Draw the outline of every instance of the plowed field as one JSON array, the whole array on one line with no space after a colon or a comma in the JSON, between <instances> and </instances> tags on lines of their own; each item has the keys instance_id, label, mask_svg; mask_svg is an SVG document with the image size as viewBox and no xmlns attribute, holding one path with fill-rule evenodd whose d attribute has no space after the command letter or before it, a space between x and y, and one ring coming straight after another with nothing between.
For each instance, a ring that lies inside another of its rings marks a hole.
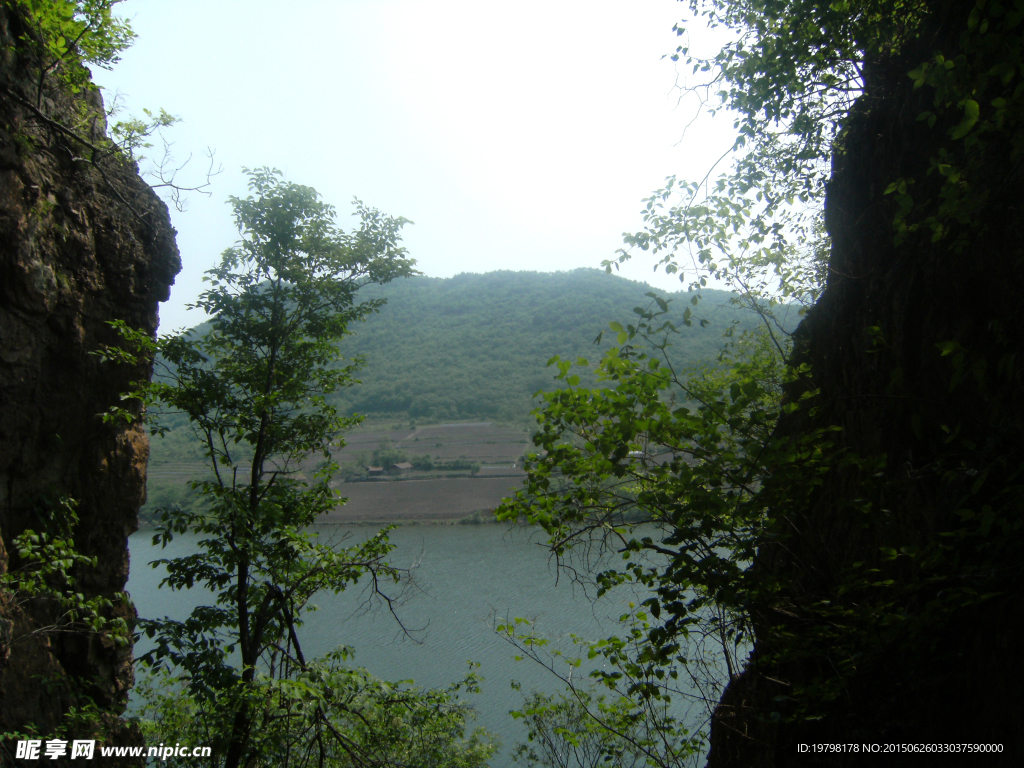
<instances>
[{"instance_id":1,"label":"plowed field","mask_svg":"<svg viewBox=\"0 0 1024 768\"><path fill-rule=\"evenodd\" d=\"M408 520L438 521L459 519L478 511L494 509L500 503L501 499L512 494L519 486L519 480L511 477L489 478L448 478L432 480L412 480L346 483L337 486L338 490L349 499L348 503L323 518L321 523L362 522L398 522Z\"/></svg>"}]
</instances>

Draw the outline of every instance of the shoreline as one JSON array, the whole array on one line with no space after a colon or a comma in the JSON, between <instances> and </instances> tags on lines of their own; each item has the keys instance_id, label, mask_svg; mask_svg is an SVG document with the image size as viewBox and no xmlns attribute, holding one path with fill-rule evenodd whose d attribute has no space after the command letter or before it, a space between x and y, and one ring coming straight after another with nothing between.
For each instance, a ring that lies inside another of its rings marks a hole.
<instances>
[{"instance_id":1,"label":"shoreline","mask_svg":"<svg viewBox=\"0 0 1024 768\"><path fill-rule=\"evenodd\" d=\"M346 526L489 524L494 523L493 513L503 500L521 488L523 475L478 476L474 477L412 478L338 484L335 488L347 501L316 520L313 525L317 527ZM139 532L156 528L153 521L140 519Z\"/></svg>"},{"instance_id":2,"label":"shoreline","mask_svg":"<svg viewBox=\"0 0 1024 768\"><path fill-rule=\"evenodd\" d=\"M315 527L351 526L355 527L372 526L376 527L397 526L443 526L466 525L490 525L504 523L494 517L495 509L481 509L459 518L419 517L408 517L395 519L321 519L311 525ZM334 515L327 515L328 518Z\"/></svg>"}]
</instances>

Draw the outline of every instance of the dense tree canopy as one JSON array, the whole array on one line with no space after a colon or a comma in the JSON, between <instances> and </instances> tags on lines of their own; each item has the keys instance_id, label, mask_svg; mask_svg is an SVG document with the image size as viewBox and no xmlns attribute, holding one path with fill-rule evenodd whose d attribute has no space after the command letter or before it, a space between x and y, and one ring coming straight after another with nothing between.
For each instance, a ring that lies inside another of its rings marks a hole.
<instances>
[{"instance_id":1,"label":"dense tree canopy","mask_svg":"<svg viewBox=\"0 0 1024 768\"><path fill-rule=\"evenodd\" d=\"M523 423L534 406L533 394L553 383L553 372L546 364L554 353L575 357L595 354L594 340L611 317L628 322L636 307L644 308L652 302L645 285L604 275L595 269L555 274L496 272L443 279L418 277L378 289L390 302L372 321L358 326L342 348L367 359L359 387L344 391L338 404L357 412L380 416L432 420L484 419ZM748 329L753 322L729 303L729 294L711 291L698 313L709 326L689 328L674 351L676 363L685 367L713 360L724 343L722 335L736 323ZM666 294L674 317L681 317L690 306L691 293Z\"/></svg>"}]
</instances>

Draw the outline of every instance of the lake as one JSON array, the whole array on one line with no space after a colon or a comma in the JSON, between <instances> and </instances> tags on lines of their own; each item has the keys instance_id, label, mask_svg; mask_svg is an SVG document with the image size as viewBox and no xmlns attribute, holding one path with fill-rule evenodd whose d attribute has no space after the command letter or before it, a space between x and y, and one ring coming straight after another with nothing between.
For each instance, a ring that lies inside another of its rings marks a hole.
<instances>
[{"instance_id":1,"label":"lake","mask_svg":"<svg viewBox=\"0 0 1024 768\"><path fill-rule=\"evenodd\" d=\"M596 602L563 574L559 579L539 531L488 525L405 525L393 531L390 538L397 546L390 559L396 566L412 568L413 583L399 612L404 625L415 632L410 640L387 610L366 610L366 593L359 584L339 596L327 595L316 601L319 610L308 615L301 637L307 658L322 654L342 644L355 648L353 665L362 667L387 680L414 680L421 687L442 687L466 675L468 660L481 664L477 671L484 677L481 694L469 699L479 714L476 722L501 736L503 752L490 763L495 768L511 764L508 752L527 735L521 720L513 720L508 713L523 704L523 693L511 689L510 680L520 681L524 693L534 689L550 692L561 690L560 682L533 661L515 661L516 650L493 630L495 619L518 616L534 619L538 630L553 639L555 645L568 649L570 632L593 640L617 633L617 618L628 609L627 603L644 599L626 587ZM177 538L165 551L151 545L152 532L139 532L129 539L132 567L128 588L141 617L183 619L208 593L198 589L186 593L157 589L163 573L146 565L150 560L194 552L194 538ZM350 529L351 543L374 533L376 528L365 526ZM322 535L343 535L341 529L322 527ZM138 654L151 647L144 637L135 648Z\"/></svg>"}]
</instances>

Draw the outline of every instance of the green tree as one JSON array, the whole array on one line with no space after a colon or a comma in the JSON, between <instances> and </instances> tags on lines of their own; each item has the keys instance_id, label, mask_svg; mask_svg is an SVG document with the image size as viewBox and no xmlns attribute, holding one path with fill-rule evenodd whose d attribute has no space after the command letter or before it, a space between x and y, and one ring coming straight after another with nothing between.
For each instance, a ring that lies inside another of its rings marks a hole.
<instances>
[{"instance_id":1,"label":"green tree","mask_svg":"<svg viewBox=\"0 0 1024 768\"><path fill-rule=\"evenodd\" d=\"M399 448L398 449L383 442L381 446L373 451L371 461L373 466L379 466L389 470L395 464L408 461L408 454Z\"/></svg>"},{"instance_id":2,"label":"green tree","mask_svg":"<svg viewBox=\"0 0 1024 768\"><path fill-rule=\"evenodd\" d=\"M531 700L528 712L539 733L556 733L570 708L589 747L615 761L622 750L662 768L693 764L707 735L711 710L729 680L741 669L753 631L746 607L752 594L771 589L769 580L749 569L774 509L795 503L795 497L809 492L830 442L825 432L795 443L774 441L771 432L780 411L780 385L787 373L781 356L766 331L738 338L717 365L677 371L666 351L675 333L665 326L663 300L657 299L629 326L610 324L621 344L611 347L595 367L597 387L582 386L577 370L589 362L555 360L563 389L545 393L537 414L540 428L532 440L539 451L526 457L527 485L497 511L499 518L541 525L549 535L549 546L575 577L595 581L598 596L626 582L644 586L650 596L622 618L621 632L602 639L577 641L579 657L546 658L537 650L546 644L525 622L507 623L497 628L524 654L560 677L570 690L565 702ZM586 680L568 673L586 657L606 662L590 676L607 691L615 707L591 706ZM771 466L774 482L764 483Z\"/></svg>"},{"instance_id":3,"label":"green tree","mask_svg":"<svg viewBox=\"0 0 1024 768\"><path fill-rule=\"evenodd\" d=\"M389 217L356 202L362 226L347 234L334 226L335 211L311 188L281 181L276 170L249 171L252 197L231 199L241 239L208 274L209 287L195 304L212 316L206 333L184 332L156 342L164 372L134 393L148 402L151 412L184 413L205 448L210 476L192 483L206 502L193 508L165 510L156 540L165 544L185 532L201 536L197 554L155 562L168 570L162 585L176 590L200 585L214 594L214 604L196 607L187 621L145 620L141 626L157 645L143 661L179 670L188 702L159 712L194 708L225 767L286 764L377 765L416 742L411 731L392 744L377 731L395 724L380 718L407 709L408 730L433 733L438 742L430 749L450 751L452 759L435 765L478 765L492 747L474 736L464 747L460 740L467 710L448 692L419 693L375 681L364 673L343 667L348 651L341 649L321 659L306 659L301 640L302 615L317 592L339 592L365 575L376 596L390 605L384 584L398 582L401 573L385 561L391 547L385 530L347 549L321 541L308 526L342 502L328 485L336 466L330 458L343 430L360 420L342 415L324 398L349 384L359 361L343 361L338 344L351 324L378 310L382 300L356 302L360 286L414 274L413 263L398 242L404 219ZM305 461L316 453L325 460L310 478Z\"/></svg>"}]
</instances>

